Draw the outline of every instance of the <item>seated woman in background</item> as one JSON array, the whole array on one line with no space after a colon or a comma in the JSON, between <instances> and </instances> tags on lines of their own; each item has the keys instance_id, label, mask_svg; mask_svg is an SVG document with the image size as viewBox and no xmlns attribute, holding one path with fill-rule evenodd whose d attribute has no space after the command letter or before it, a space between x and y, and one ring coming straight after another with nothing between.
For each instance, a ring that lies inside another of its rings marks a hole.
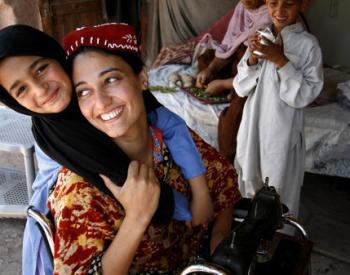
<instances>
[{"instance_id":1,"label":"seated woman in background","mask_svg":"<svg viewBox=\"0 0 350 275\"><path fill-rule=\"evenodd\" d=\"M82 117L75 98L71 101L72 91L71 81L65 70L66 66L66 58L63 50L53 38L42 32L28 26L16 25L0 30L0 100L14 110L32 116L34 137L39 146L36 146L39 166L39 174L33 185L34 193L30 203L44 213L48 212L46 205L48 191L57 178L58 171L62 165L79 174L104 193L108 191L98 174L106 174L121 186L125 180L130 160L111 139L93 127ZM204 179L200 181L205 169L184 122L159 104L149 92L144 92L145 106L148 110L149 119L163 130L165 140L173 154L178 165L182 167L182 173L191 183L193 194L196 194L191 201L191 208L193 216L191 225L206 224L211 215L211 202L207 186ZM32 220L28 219L24 235L23 253L23 274L36 274L40 270L46 274L52 273L52 269L43 244L40 233ZM163 219L171 217L181 220L191 220L191 213L188 211L186 201L182 195L174 190L175 212L171 211L173 199L171 192L165 191L168 196L161 195L160 205L168 205L169 211L159 210ZM166 189L167 185L162 185L162 189ZM58 162L53 161L50 157Z\"/></svg>"},{"instance_id":2,"label":"seated woman in background","mask_svg":"<svg viewBox=\"0 0 350 275\"><path fill-rule=\"evenodd\" d=\"M122 24L110 24L94 27L81 29L67 35L65 39L65 47L72 61L73 82L81 111L87 120L98 129L108 135L125 153L133 161L130 165L126 182L122 188L112 185L110 180L103 176L107 186L116 199L109 195L104 195L99 189L68 169L63 169L49 197L49 207L56 224L54 265L56 274L63 273L67 274L74 273L85 274L92 270L103 271L103 274L117 274L151 272L173 272L197 255L201 244L208 232L208 228L212 228L210 247L212 251L221 240L230 232L233 204L240 199L235 171L228 161L195 134L192 135L206 166L206 177L215 213L215 218L208 227L187 227L185 222L173 220L166 224L154 223L152 219L158 202L159 182L164 182L183 194L189 199L192 195L188 182L183 177L179 168L173 161L172 155L163 141L162 131L148 123L142 95L147 89L147 75L139 58L135 32L132 27Z\"/></svg>"},{"instance_id":3,"label":"seated woman in background","mask_svg":"<svg viewBox=\"0 0 350 275\"><path fill-rule=\"evenodd\" d=\"M247 47L242 44L246 44L249 37L255 32L260 29L262 29L271 24L271 20L268 14L267 8L264 4L265 0L240 0L236 6L224 37L220 46L215 50L215 55L207 67L203 68L198 72L196 86L201 88L205 88L207 93L211 95L215 95L231 89L233 78L236 73L236 66L243 55ZM225 74L226 78L222 80L222 71L227 65L231 69Z\"/></svg>"}]
</instances>

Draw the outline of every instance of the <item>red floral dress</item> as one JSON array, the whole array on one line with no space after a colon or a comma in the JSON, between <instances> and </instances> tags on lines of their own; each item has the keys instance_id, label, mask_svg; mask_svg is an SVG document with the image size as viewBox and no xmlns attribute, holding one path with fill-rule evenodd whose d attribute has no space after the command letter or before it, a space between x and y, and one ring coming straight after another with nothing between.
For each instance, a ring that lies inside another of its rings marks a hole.
<instances>
[{"instance_id":1,"label":"red floral dress","mask_svg":"<svg viewBox=\"0 0 350 275\"><path fill-rule=\"evenodd\" d=\"M124 210L115 198L101 193L97 188L87 182L81 177L63 167L59 175L58 181L48 199L48 206L54 218L56 229L54 242L55 246L54 261L54 274L88 274L92 263L97 258L104 252L117 233L124 217ZM187 228L184 222L172 220L169 225L150 225L146 231L135 255L130 271L131 273L150 272L155 271L170 272L187 263L191 257L195 257L206 233L202 228L191 229ZM214 149L193 132L193 138L198 148L207 169L206 177L216 214L233 204L241 198L237 184L237 175L231 164ZM167 173L168 183L173 188L182 193L190 200L191 194L189 183L181 176L181 170L175 165L165 167L162 157L167 150L159 130L151 131L153 135L155 172L159 178L164 177L164 173Z\"/></svg>"}]
</instances>

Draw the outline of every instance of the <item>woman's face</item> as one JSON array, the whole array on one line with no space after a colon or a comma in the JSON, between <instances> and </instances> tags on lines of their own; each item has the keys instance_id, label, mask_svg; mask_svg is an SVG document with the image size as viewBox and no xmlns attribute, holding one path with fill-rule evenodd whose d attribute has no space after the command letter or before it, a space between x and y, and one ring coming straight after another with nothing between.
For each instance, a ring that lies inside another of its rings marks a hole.
<instances>
[{"instance_id":1,"label":"woman's face","mask_svg":"<svg viewBox=\"0 0 350 275\"><path fill-rule=\"evenodd\" d=\"M79 54L74 60L73 67L73 82L77 95L81 112L92 125L112 138L117 138L128 135L138 124L146 121L146 116L142 94L146 79L146 75L143 70L138 76L133 72L131 67L120 57L113 55L90 51L88 52Z\"/></svg>"},{"instance_id":2,"label":"woman's face","mask_svg":"<svg viewBox=\"0 0 350 275\"><path fill-rule=\"evenodd\" d=\"M58 62L53 59L35 56L19 56L17 57L9 57L0 62L0 83L17 102L29 110L38 113L58 113L64 110L68 105L71 99L72 91L72 87L71 80Z\"/></svg>"},{"instance_id":3,"label":"woman's face","mask_svg":"<svg viewBox=\"0 0 350 275\"><path fill-rule=\"evenodd\" d=\"M245 8L249 10L253 10L258 8L264 4L264 1L262 0L241 0L241 2L244 6Z\"/></svg>"}]
</instances>

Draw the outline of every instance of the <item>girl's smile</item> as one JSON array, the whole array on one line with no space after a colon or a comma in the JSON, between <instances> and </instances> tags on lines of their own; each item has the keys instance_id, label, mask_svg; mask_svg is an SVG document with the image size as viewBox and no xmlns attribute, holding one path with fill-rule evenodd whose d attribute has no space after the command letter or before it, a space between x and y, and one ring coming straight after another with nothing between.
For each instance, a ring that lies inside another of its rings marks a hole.
<instances>
[{"instance_id":1,"label":"girl's smile","mask_svg":"<svg viewBox=\"0 0 350 275\"><path fill-rule=\"evenodd\" d=\"M58 62L52 59L34 56L20 56L16 57L8 57L0 62L0 83L16 101L31 111L38 113L58 113L64 110L68 105L71 99L72 87L71 80Z\"/></svg>"}]
</instances>

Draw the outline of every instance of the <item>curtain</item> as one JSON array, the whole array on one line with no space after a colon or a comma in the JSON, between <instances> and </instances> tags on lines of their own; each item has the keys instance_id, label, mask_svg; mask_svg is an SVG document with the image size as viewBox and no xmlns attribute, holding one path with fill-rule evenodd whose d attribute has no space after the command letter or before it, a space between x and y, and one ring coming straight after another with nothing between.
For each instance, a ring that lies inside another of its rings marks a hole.
<instances>
[{"instance_id":1,"label":"curtain","mask_svg":"<svg viewBox=\"0 0 350 275\"><path fill-rule=\"evenodd\" d=\"M170 44L183 42L195 36L200 32L204 31L219 18L225 14L226 12L234 7L238 0L160 0L144 0L143 3L147 6L145 7L147 14L147 27L146 48L147 52L146 63L148 66L154 60L162 46Z\"/></svg>"}]
</instances>

